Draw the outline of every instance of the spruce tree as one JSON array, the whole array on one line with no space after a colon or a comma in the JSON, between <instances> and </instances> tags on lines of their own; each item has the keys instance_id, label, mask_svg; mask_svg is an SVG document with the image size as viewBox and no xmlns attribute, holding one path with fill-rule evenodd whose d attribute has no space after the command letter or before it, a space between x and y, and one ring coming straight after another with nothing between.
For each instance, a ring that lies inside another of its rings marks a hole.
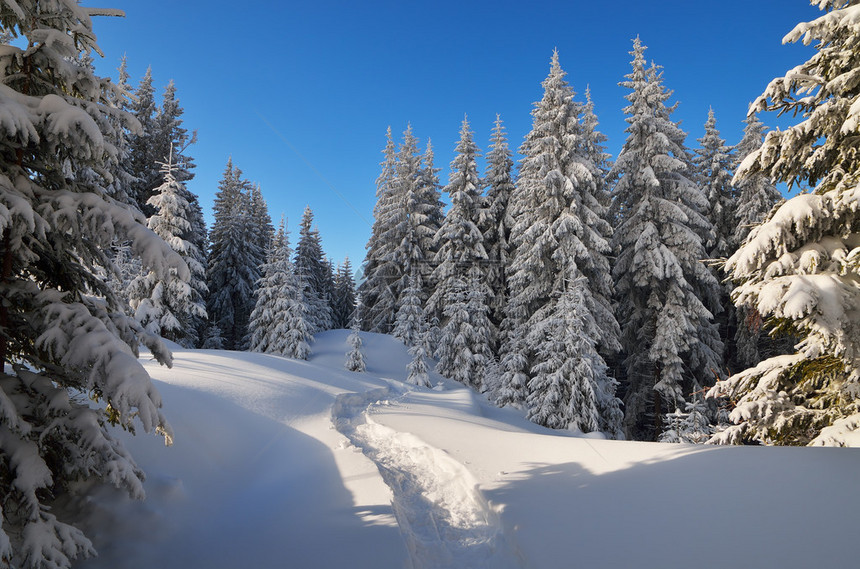
<instances>
[{"instance_id":1,"label":"spruce tree","mask_svg":"<svg viewBox=\"0 0 860 569\"><path fill-rule=\"evenodd\" d=\"M414 278L420 304L422 308L432 292L432 267L435 262L435 237L444 219L433 164L432 148L429 144L423 159L418 155L417 140L412 133L411 126L405 131L398 155L396 170L396 181L401 205L396 229L389 239L399 242L394 254L401 276L392 286L393 292L397 297L397 308L403 304L406 290Z\"/></svg>"},{"instance_id":2,"label":"spruce tree","mask_svg":"<svg viewBox=\"0 0 860 569\"><path fill-rule=\"evenodd\" d=\"M270 246L275 233L271 218L268 211L268 207L261 191L259 184L254 184L249 191L249 220L251 232L251 238L259 250L266 251Z\"/></svg>"},{"instance_id":3,"label":"spruce tree","mask_svg":"<svg viewBox=\"0 0 860 569\"><path fill-rule=\"evenodd\" d=\"M440 184L438 176L439 169L434 166L434 152L431 141L428 139L421 163L419 174L420 180L414 200L407 211L411 214L410 221L415 230L415 235L417 239L417 256L421 281L421 299L424 304L436 288L431 275L435 264L435 258L438 248L435 238L445 219L444 207L440 193ZM412 211L417 212L421 215L411 215Z\"/></svg>"},{"instance_id":4,"label":"spruce tree","mask_svg":"<svg viewBox=\"0 0 860 569\"><path fill-rule=\"evenodd\" d=\"M709 225L703 214L706 203L701 193L689 178L687 152L682 143L685 135L670 118L672 108L664 104L672 94L663 87L661 74L655 64L646 69L643 46L638 37L634 42L632 71L621 84L632 91L626 96L630 104L625 110L628 137L614 165L613 174L618 179L613 195L620 221L612 240L617 256L614 271L626 366L625 425L628 437L655 440L662 430L663 409L677 407L686 394L699 389L710 368L719 373L719 355L715 350L712 314L701 300L702 291L710 290L715 299L718 282L701 260L706 258L701 236Z\"/></svg>"},{"instance_id":5,"label":"spruce tree","mask_svg":"<svg viewBox=\"0 0 860 569\"><path fill-rule=\"evenodd\" d=\"M329 288L330 270L324 259L319 233L312 227L313 221L313 211L306 205L300 225L299 239L296 247L294 265L296 274L300 276L305 288L302 293L303 298L306 303L310 329L312 334L332 328L332 317L329 299Z\"/></svg>"},{"instance_id":6,"label":"spruce tree","mask_svg":"<svg viewBox=\"0 0 860 569\"><path fill-rule=\"evenodd\" d=\"M397 296L391 287L392 283L399 280L399 270L393 258L393 251L397 244L387 239L396 224L399 210L399 198L396 185L396 154L390 126L386 134L386 144L383 154L382 171L376 182L376 194L377 200L374 210L374 221L370 237L366 246L367 252L363 271L364 279L359 290L364 303L362 314L362 328L371 332L388 333L392 329L394 316L396 309Z\"/></svg>"},{"instance_id":7,"label":"spruce tree","mask_svg":"<svg viewBox=\"0 0 860 569\"><path fill-rule=\"evenodd\" d=\"M287 331L286 324L288 308L291 295L295 295L295 279L289 259L291 253L284 219L283 218L267 250L267 261L261 268L262 274L255 291L256 303L249 320L249 347L250 351L280 354L285 352L284 341Z\"/></svg>"},{"instance_id":8,"label":"spruce tree","mask_svg":"<svg viewBox=\"0 0 860 569\"><path fill-rule=\"evenodd\" d=\"M564 290L571 265L586 279L585 309L596 324L585 331L600 349L610 354L618 349L618 325L611 310L612 287L608 257L611 229L606 221L605 204L596 181L600 175L588 144L588 131L581 121L584 105L577 103L554 51L549 74L543 83L544 95L534 106L532 128L519 150L523 156L517 186L508 206L510 215L516 220L511 231L512 254L508 280L510 294L503 329L504 337L500 404L522 405L526 396L531 418L544 424L567 425L563 410L550 409L554 397L569 400L569 385L563 387L555 381L569 381L549 370L564 357L556 351L565 349L549 335L559 335L549 323L557 314L557 305Z\"/></svg>"},{"instance_id":9,"label":"spruce tree","mask_svg":"<svg viewBox=\"0 0 860 569\"><path fill-rule=\"evenodd\" d=\"M349 328L352 315L356 308L356 293L351 262L347 256L341 265L339 265L336 271L334 283L334 292L332 308L333 327L337 329Z\"/></svg>"},{"instance_id":10,"label":"spruce tree","mask_svg":"<svg viewBox=\"0 0 860 569\"><path fill-rule=\"evenodd\" d=\"M705 135L698 140L700 147L696 149L693 161L697 181L708 200L708 217L714 232L713 240L706 249L711 259L724 258L732 254L738 245L734 238L737 225L736 195L735 190L731 183L733 159L730 147L726 146L717 129L715 115L711 107L705 126Z\"/></svg>"},{"instance_id":11,"label":"spruce tree","mask_svg":"<svg viewBox=\"0 0 860 569\"><path fill-rule=\"evenodd\" d=\"M486 198L480 225L487 254L487 283L490 290L490 316L494 329L493 341L494 351L498 349L500 327L504 318L504 309L507 303L507 269L511 256L510 235L514 221L508 210L508 204L515 189L512 172L513 166L512 152L508 146L505 130L501 118L497 114L494 126L490 149L487 155L487 172L484 182L486 189Z\"/></svg>"},{"instance_id":12,"label":"spruce tree","mask_svg":"<svg viewBox=\"0 0 860 569\"><path fill-rule=\"evenodd\" d=\"M842 433L860 427L860 318L856 317L860 301L859 274L856 250L860 237L860 162L857 151L857 139L860 134L860 83L855 79L860 65L860 29L856 26L857 1L821 0L814 2L825 14L813 21L799 24L784 38L784 42L816 43L813 57L772 81L751 107L752 112L766 110L799 114L804 120L793 127L768 133L762 146L744 160L735 178L741 181L759 173L775 181L794 185L807 182L815 191L793 197L774 210L763 224L753 229L740 249L727 261L725 269L739 285L733 294L736 304L752 307L773 324L776 331L786 332L800 339L795 354L773 357L718 384L709 394L726 396L735 404L730 418L736 424L718 434L715 440L735 443L752 439L771 444L841 444Z\"/></svg>"},{"instance_id":13,"label":"spruce tree","mask_svg":"<svg viewBox=\"0 0 860 569\"><path fill-rule=\"evenodd\" d=\"M180 105L176 95L175 82L171 79L165 89L163 94L161 107L157 110L155 115L152 135L153 153L158 161L165 161L169 152L173 157L173 161L176 166L176 179L181 182L187 182L194 178L193 170L195 166L192 158L186 154L187 148L197 140L196 132L189 135L187 129L183 127L182 117L184 110Z\"/></svg>"},{"instance_id":14,"label":"spruce tree","mask_svg":"<svg viewBox=\"0 0 860 569\"><path fill-rule=\"evenodd\" d=\"M752 229L764 221L773 208L783 197L770 178L762 170L752 171L748 169L743 176L737 176L732 180L737 198L737 221L734 237L735 243L739 246L743 244ZM754 155L762 146L767 128L759 119L756 114L751 114L744 120L745 126L743 136L741 140L734 149L734 156L735 160L734 169L739 169L744 160Z\"/></svg>"},{"instance_id":15,"label":"spruce tree","mask_svg":"<svg viewBox=\"0 0 860 569\"><path fill-rule=\"evenodd\" d=\"M148 219L148 227L160 237L182 257L190 272L188 280L179 279L175 271L166 277L158 275L154 270L140 275L131 282L129 288L129 299L136 318L147 331L188 347L194 347L198 342L196 325L197 319L205 320L207 316L203 299L198 290L191 286L191 278L201 281L205 270L200 262L201 256L193 244L184 238L190 231L190 204L185 198L187 191L182 183L175 178L176 169L170 156L167 162L162 165L163 183L147 203L156 212Z\"/></svg>"},{"instance_id":16,"label":"spruce tree","mask_svg":"<svg viewBox=\"0 0 860 569\"><path fill-rule=\"evenodd\" d=\"M467 277L456 276L450 286L443 312L445 323L441 329L441 335L436 355L438 361L435 369L439 374L481 391L486 366L492 357L490 349L490 327L483 280L478 267L472 267Z\"/></svg>"},{"instance_id":17,"label":"spruce tree","mask_svg":"<svg viewBox=\"0 0 860 569\"><path fill-rule=\"evenodd\" d=\"M446 190L451 198L451 206L436 236L437 249L433 279L436 289L427 302L426 313L432 317L441 311L440 326L441 335L437 355L439 362L436 369L440 374L480 389L484 366L491 357L491 326L489 320L490 293L482 266L486 264L487 255L483 245L483 236L478 226L483 199L480 193L476 159L480 155L467 122L464 118Z\"/></svg>"},{"instance_id":18,"label":"spruce tree","mask_svg":"<svg viewBox=\"0 0 860 569\"><path fill-rule=\"evenodd\" d=\"M483 245L483 236L478 226L480 211L483 202L481 194L476 160L480 155L467 119L461 125L460 138L456 147L448 184L445 189L449 196L451 204L443 222L435 237L437 252L434 259L434 271L432 276L435 288L426 305L427 315L439 317L443 329L447 319L444 315L444 308L457 293L453 292L455 280L464 280L471 269L484 263L488 257Z\"/></svg>"},{"instance_id":19,"label":"spruce tree","mask_svg":"<svg viewBox=\"0 0 860 569\"><path fill-rule=\"evenodd\" d=\"M402 296L396 317L394 329L392 335L403 342L407 347L411 347L419 343L426 329L425 317L421 305L420 292L417 275L413 273L409 281L409 285Z\"/></svg>"},{"instance_id":20,"label":"spruce tree","mask_svg":"<svg viewBox=\"0 0 860 569\"><path fill-rule=\"evenodd\" d=\"M139 209L148 215L151 214L146 204L153 189L159 186L160 176L158 164L166 159L166 155L159 156L156 140L158 130L156 121L157 109L154 97L152 70L149 66L135 91L130 111L139 124L139 128L133 131L129 137L129 153L130 173L136 178L131 189L132 196L137 202Z\"/></svg>"},{"instance_id":21,"label":"spruce tree","mask_svg":"<svg viewBox=\"0 0 860 569\"><path fill-rule=\"evenodd\" d=\"M351 319L350 326L351 331L347 338L347 342L351 349L346 355L345 368L349 371L358 372L362 372L366 371L366 364L364 356L361 350L362 342L360 332L358 310Z\"/></svg>"},{"instance_id":22,"label":"spruce tree","mask_svg":"<svg viewBox=\"0 0 860 569\"><path fill-rule=\"evenodd\" d=\"M763 222L776 203L782 199L782 195L769 178L760 172L750 173L733 181L738 198L737 205L737 224L734 236L735 242L739 245L743 244L752 228ZM738 324L734 340L736 347L735 355L736 369L744 369L756 366L762 360L762 352L784 351L779 349L779 343L762 333L763 319L757 310L743 305L736 307ZM766 127L754 113L745 120L744 136L735 148L735 166L739 167L745 158L751 155L761 147Z\"/></svg>"},{"instance_id":23,"label":"spruce tree","mask_svg":"<svg viewBox=\"0 0 860 569\"><path fill-rule=\"evenodd\" d=\"M215 197L214 220L210 236L211 246L207 270L207 285L210 292L207 305L210 321L218 325L223 336L225 349L240 350L245 348L249 317L255 303L253 292L260 276L259 270L266 253L259 248L252 225L250 213L250 183L242 178L242 172L229 161Z\"/></svg>"},{"instance_id":24,"label":"spruce tree","mask_svg":"<svg viewBox=\"0 0 860 569\"><path fill-rule=\"evenodd\" d=\"M112 138L111 142L115 147L119 156L116 163L109 164L112 180L106 188L113 199L138 207L133 188L135 179L128 166L131 152L127 128L120 117L111 116ZM130 111L130 104L129 97L132 90L128 84L127 59L123 56L120 63L116 88L108 92L109 103L117 109L126 112Z\"/></svg>"},{"instance_id":25,"label":"spruce tree","mask_svg":"<svg viewBox=\"0 0 860 569\"><path fill-rule=\"evenodd\" d=\"M284 342L284 348L283 355L290 358L307 360L311 353L310 344L314 341L313 334L313 324L311 320L313 316L305 297L305 292L308 288L307 282L301 273L296 273L296 283L290 295L286 313L286 334L283 338Z\"/></svg>"},{"instance_id":26,"label":"spruce tree","mask_svg":"<svg viewBox=\"0 0 860 569\"><path fill-rule=\"evenodd\" d=\"M108 424L161 432L169 443L171 430L160 410L162 400L137 357L138 344L143 341L161 363L169 364L171 357L164 345L127 317L100 271L110 265L111 243L127 242L146 267L164 278L172 273L184 280L190 275L180 256L143 224L139 211L116 199L107 189L120 156L115 128L130 126L121 110L114 106L116 84L95 75L83 56L97 50L90 11L72 0L45 2L23 0L5 4L0 19L4 31L18 39L4 46L0 58L0 113L5 134L0 140L0 285L4 301L0 305L0 497L0 558L5 566L70 568L73 559L94 554L92 544L82 531L62 519L61 509L52 508L56 500L101 481L123 489L135 498L143 498L143 475L121 443L110 435ZM93 406L83 392L99 402Z\"/></svg>"},{"instance_id":27,"label":"spruce tree","mask_svg":"<svg viewBox=\"0 0 860 569\"><path fill-rule=\"evenodd\" d=\"M736 250L737 244L734 238L737 225L737 195L731 183L733 161L732 150L725 143L716 127L716 121L713 109L710 109L706 123L704 136L698 140L700 147L696 149L693 164L695 178L708 202L706 216L713 229L713 238L705 245L709 259L724 259ZM735 352L734 339L738 325L736 313L729 298L731 286L728 282L720 287L719 302L720 309L715 316L715 322L719 330L719 336L724 348L723 359L723 367L727 367L733 361ZM716 279L724 282L725 276L719 268L712 265L712 271Z\"/></svg>"}]
</instances>

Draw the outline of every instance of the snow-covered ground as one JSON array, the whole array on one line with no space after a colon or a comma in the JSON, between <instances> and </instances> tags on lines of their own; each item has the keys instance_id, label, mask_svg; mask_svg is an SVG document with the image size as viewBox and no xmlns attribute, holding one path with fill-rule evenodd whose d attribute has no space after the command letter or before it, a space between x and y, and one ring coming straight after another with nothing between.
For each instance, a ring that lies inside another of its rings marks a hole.
<instances>
[{"instance_id":1,"label":"snow-covered ground","mask_svg":"<svg viewBox=\"0 0 860 569\"><path fill-rule=\"evenodd\" d=\"M404 347L386 335L362 334L369 372L354 373L343 370L347 331L331 331L318 336L309 362L258 354L175 349L172 370L148 363L175 433L175 445L166 449L158 436L122 436L147 476L147 501L135 503L111 488L101 488L84 504L75 504L101 556L78 564L86 568L369 568L660 568L755 567L759 569L857 566L856 539L860 518L856 473L860 472L860 449L716 447L627 442L568 436L530 424L512 410L498 410L464 387L433 375L434 390L404 385L409 358Z\"/></svg>"}]
</instances>

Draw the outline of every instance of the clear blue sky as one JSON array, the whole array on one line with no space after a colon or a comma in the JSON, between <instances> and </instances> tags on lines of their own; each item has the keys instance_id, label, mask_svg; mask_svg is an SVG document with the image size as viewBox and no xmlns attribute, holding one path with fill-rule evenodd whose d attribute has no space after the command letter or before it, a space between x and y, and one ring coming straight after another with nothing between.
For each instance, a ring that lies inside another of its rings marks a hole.
<instances>
[{"instance_id":1,"label":"clear blue sky","mask_svg":"<svg viewBox=\"0 0 860 569\"><path fill-rule=\"evenodd\" d=\"M645 56L664 67L664 82L680 104L673 118L683 121L690 147L701 137L709 106L715 110L719 130L730 145L739 141L748 104L761 93L769 81L806 59L812 48L780 43L795 24L821 14L805 0L728 0L701 2L687 0L543 1L401 1L229 2L218 0L109 0L95 4L87 0L83 4L124 9L126 18L96 18L94 28L106 58L96 63L101 74L115 77L120 57L126 53L133 86L151 65L159 95L171 77L176 83L187 129L199 131L199 142L189 150L198 165L190 189L200 196L208 221L216 188L230 155L248 179L260 184L275 223L282 213L288 217L293 245L304 205L312 207L326 254L339 263L347 254L356 266L364 259L386 127L391 126L397 141L409 122L423 145L431 137L444 184L463 116L467 113L480 149L486 151L496 112L504 119L514 151L530 128L532 103L539 99L553 48L557 47L570 83L581 96L589 85L610 152L615 156L624 141L624 89L616 85L629 70L631 40L638 34L648 49ZM771 127L777 119L764 114L762 120Z\"/></svg>"}]
</instances>

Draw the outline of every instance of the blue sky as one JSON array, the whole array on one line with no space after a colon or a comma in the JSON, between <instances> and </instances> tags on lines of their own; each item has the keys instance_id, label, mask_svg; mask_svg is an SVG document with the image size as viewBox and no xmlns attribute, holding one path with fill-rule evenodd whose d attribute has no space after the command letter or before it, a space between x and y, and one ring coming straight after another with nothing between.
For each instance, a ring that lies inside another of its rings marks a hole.
<instances>
[{"instance_id":1,"label":"blue sky","mask_svg":"<svg viewBox=\"0 0 860 569\"><path fill-rule=\"evenodd\" d=\"M540 98L553 47L559 50L561 64L579 97L589 85L609 151L615 156L624 142L625 89L616 85L629 70L631 41L638 34L647 48L646 57L664 67L664 82L680 104L674 116L688 133L687 145L696 146L710 107L714 108L719 130L730 145L739 141L748 104L762 92L769 81L805 60L813 49L800 45L781 45L782 37L796 25L821 13L804 0L660 0L485 2L439 0L431 3L407 1L228 2L219 0L112 0L97 6L124 9L126 18L95 18L94 29L106 58L96 63L101 75L115 77L120 57L126 53L133 86L151 65L158 96L170 79L175 80L187 128L198 131L199 142L189 150L198 165L190 189L199 195L209 221L215 192L229 156L249 180L259 183L274 220L287 216L294 245L304 205L312 207L327 255L339 263L347 254L356 266L363 259L375 200L375 185L386 128L390 125L397 141L409 122L422 143L431 137L444 184L463 116L468 115L479 148L487 150L495 114L500 113L507 127L511 146L515 151L530 127L532 103ZM770 127L778 123L775 116L761 116Z\"/></svg>"}]
</instances>

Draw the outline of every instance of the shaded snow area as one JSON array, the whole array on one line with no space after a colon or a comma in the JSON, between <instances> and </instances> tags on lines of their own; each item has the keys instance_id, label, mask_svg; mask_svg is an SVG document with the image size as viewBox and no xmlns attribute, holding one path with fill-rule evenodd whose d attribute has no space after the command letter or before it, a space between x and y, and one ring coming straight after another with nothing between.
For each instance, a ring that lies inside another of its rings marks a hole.
<instances>
[{"instance_id":1,"label":"shaded snow area","mask_svg":"<svg viewBox=\"0 0 860 569\"><path fill-rule=\"evenodd\" d=\"M164 410L175 432L175 445L166 449L156 436L122 437L146 474L147 501L132 501L110 488L98 488L86 502L72 504L101 555L77 564L88 569L269 568L598 568L849 567L856 565L856 529L860 524L856 486L860 449L717 447L612 441L570 436L533 425L512 410L498 410L468 389L432 374L433 390L404 384L409 357L402 345L387 336L361 333L368 373L344 371L347 330L318 334L309 362L258 354L175 349L173 370L147 364L165 401Z\"/></svg>"}]
</instances>

